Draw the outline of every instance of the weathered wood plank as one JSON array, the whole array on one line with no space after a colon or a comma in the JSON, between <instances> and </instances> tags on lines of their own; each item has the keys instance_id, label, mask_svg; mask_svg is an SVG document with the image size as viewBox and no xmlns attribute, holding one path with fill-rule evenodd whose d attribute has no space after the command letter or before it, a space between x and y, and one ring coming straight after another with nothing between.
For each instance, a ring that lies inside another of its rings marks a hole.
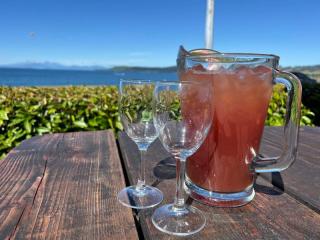
<instances>
[{"instance_id":1,"label":"weathered wood plank","mask_svg":"<svg viewBox=\"0 0 320 240\"><path fill-rule=\"evenodd\" d=\"M17 172L11 172L5 180L0 180L0 184L6 184L7 179L16 179L20 181L13 184L16 188L27 189L27 193L31 196L28 207L18 222L0 222L0 226L6 231L0 231L0 236L8 236L13 233L13 239L138 239L135 225L131 210L123 207L118 203L116 198L117 192L125 186L124 178L115 140L112 131L101 131L99 132L89 132L58 134L34 138L25 142L18 148L14 150L2 164L7 165L3 168L10 172L11 166L15 164L11 157L16 156L19 166ZM18 198L13 192L13 197L5 198L8 202L16 202ZM10 204L4 204L10 213L12 208ZM35 173L30 177L30 169L36 169ZM33 179L31 187L27 183ZM14 230L14 223L19 227Z\"/></svg>"},{"instance_id":2,"label":"weathered wood plank","mask_svg":"<svg viewBox=\"0 0 320 240\"><path fill-rule=\"evenodd\" d=\"M207 218L207 226L199 233L185 239L320 239L320 215L307 207L261 178L258 178L255 188L256 192L255 199L248 205L238 208L217 208L209 207L193 201L192 204L202 210L205 214ZM174 162L170 155L166 152L157 140L150 148L148 152L147 173L147 183L157 186L164 194L165 198L163 204L173 201L175 189L175 171ZM138 170L136 162L138 161L138 151L134 143L127 137L125 133L120 133L119 138L119 142L122 155L128 175L129 180L131 184L135 184L138 174ZM154 209L139 211L138 216L143 233L146 239L180 239L157 231L151 221L151 216Z\"/></svg>"},{"instance_id":3,"label":"weathered wood plank","mask_svg":"<svg viewBox=\"0 0 320 240\"><path fill-rule=\"evenodd\" d=\"M0 161L0 239L8 239L13 236L23 216L27 215L32 207L34 199L36 195L44 174L46 166L45 155L43 151L49 144L53 147L62 137L58 135L53 135L49 136L45 136L41 138L36 138L33 140L24 141L20 146L10 152L4 160ZM24 148L28 143L29 141L35 144L32 148Z\"/></svg>"},{"instance_id":4,"label":"weathered wood plank","mask_svg":"<svg viewBox=\"0 0 320 240\"><path fill-rule=\"evenodd\" d=\"M305 203L320 214L320 138L320 128L305 127L301 127L298 148L297 158L294 164L286 170L280 173L266 174L262 174L264 178L271 182L276 186L282 189L286 192L300 201ZM263 142L262 140L261 148L263 155L272 156L276 156L280 154L282 150L281 142L283 135L282 128L272 127L267 127L264 132Z\"/></svg>"}]
</instances>

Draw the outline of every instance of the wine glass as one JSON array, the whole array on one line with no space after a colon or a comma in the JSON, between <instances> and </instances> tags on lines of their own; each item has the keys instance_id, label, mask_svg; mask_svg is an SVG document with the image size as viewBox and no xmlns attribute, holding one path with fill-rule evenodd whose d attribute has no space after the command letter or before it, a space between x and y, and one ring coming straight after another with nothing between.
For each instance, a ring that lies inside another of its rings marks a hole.
<instances>
[{"instance_id":1,"label":"wine glass","mask_svg":"<svg viewBox=\"0 0 320 240\"><path fill-rule=\"evenodd\" d=\"M155 87L153 99L154 109L154 123L159 135L159 138L165 149L173 155L176 160L177 171L175 199L173 204L169 204L162 206L155 211L152 216L152 221L155 227L161 231L174 235L185 236L199 232L205 225L206 221L205 217L200 210L192 206L186 206L185 201L184 183L185 177L185 164L188 156L192 155L200 146L206 138L212 123L212 85L207 82L184 81L182 82L158 82Z\"/></svg>"},{"instance_id":2,"label":"wine glass","mask_svg":"<svg viewBox=\"0 0 320 240\"><path fill-rule=\"evenodd\" d=\"M152 100L152 96L154 88L154 83L146 80L121 80L119 90L119 111L124 130L127 134L137 145L140 152L140 175L137 184L134 186L130 186L121 190L117 196L120 203L128 207L139 209L143 209L153 207L160 203L163 199L163 195L161 191L156 188L149 186L145 184L145 165L147 149L152 142L156 139L158 135L153 122Z\"/></svg>"}]
</instances>

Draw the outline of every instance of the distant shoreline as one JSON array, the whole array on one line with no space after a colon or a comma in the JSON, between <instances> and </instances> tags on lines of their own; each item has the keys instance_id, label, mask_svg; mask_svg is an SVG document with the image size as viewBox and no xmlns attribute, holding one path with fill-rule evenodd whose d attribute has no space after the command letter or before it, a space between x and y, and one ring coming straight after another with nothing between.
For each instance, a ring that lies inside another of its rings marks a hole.
<instances>
[{"instance_id":1,"label":"distant shoreline","mask_svg":"<svg viewBox=\"0 0 320 240\"><path fill-rule=\"evenodd\" d=\"M173 81L177 80L177 76L176 71L157 71L154 69L138 69L132 70L118 69L118 71L110 70L73 70L33 69L10 68L0 68L0 86L57 86L80 85L118 85L121 78L122 79L146 79L155 81L162 80Z\"/></svg>"},{"instance_id":2,"label":"distant shoreline","mask_svg":"<svg viewBox=\"0 0 320 240\"><path fill-rule=\"evenodd\" d=\"M176 71L176 66L158 67L134 66L117 66L106 68L108 67L92 66L67 66L55 64L56 65L34 64L24 64L18 65L12 64L14 65L0 65L0 69L11 69L34 70L43 70L66 71L113 71L117 72L126 71L139 71L162 72L171 72ZM285 66L287 67L280 66L279 69L292 72L301 72L305 73L306 72L312 74L320 74L320 63L319 65L293 66Z\"/></svg>"}]
</instances>

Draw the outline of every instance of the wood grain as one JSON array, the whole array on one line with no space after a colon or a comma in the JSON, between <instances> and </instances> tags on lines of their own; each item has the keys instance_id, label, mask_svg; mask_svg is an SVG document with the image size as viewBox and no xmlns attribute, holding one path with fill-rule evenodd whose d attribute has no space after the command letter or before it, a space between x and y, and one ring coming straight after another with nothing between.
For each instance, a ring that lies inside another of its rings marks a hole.
<instances>
[{"instance_id":1,"label":"wood grain","mask_svg":"<svg viewBox=\"0 0 320 240\"><path fill-rule=\"evenodd\" d=\"M201 232L184 239L320 239L320 215L295 199L272 185L265 180L259 177L255 185L256 195L253 201L248 205L238 208L213 208L188 199L193 205L200 209L205 213L207 220L207 225ZM147 176L147 183L156 186L164 193L165 199L162 204L169 203L173 201L175 190L175 170L174 161L161 145L158 140L148 149ZM136 184L138 173L138 151L134 143L127 137L125 133L120 133L118 140L129 180L131 184ZM181 239L162 233L155 229L151 221L151 216L154 209L138 211L138 217L145 239Z\"/></svg>"},{"instance_id":2,"label":"wood grain","mask_svg":"<svg viewBox=\"0 0 320 240\"><path fill-rule=\"evenodd\" d=\"M43 150L50 144L54 145L59 135L53 135L49 138L43 138L45 144L40 144L40 138L37 137L31 140L25 141L17 148L11 151L4 160L0 161L0 239L8 239L13 236L19 223L21 222L22 216L27 215L33 205L35 196L36 196L38 189L43 178L46 166L45 156L42 150ZM32 142L34 144L28 148L27 148L28 142Z\"/></svg>"},{"instance_id":3,"label":"wood grain","mask_svg":"<svg viewBox=\"0 0 320 240\"><path fill-rule=\"evenodd\" d=\"M320 137L320 127L301 127L298 145L298 152L296 162L289 168L281 173L272 173L262 174L264 178L271 182L275 185L300 201L306 204L313 209L320 213ZM282 148L281 142L283 137L283 132L282 128L272 127L265 128L263 140L261 146L261 152L267 156L275 156L280 155Z\"/></svg>"},{"instance_id":4,"label":"wood grain","mask_svg":"<svg viewBox=\"0 0 320 240\"><path fill-rule=\"evenodd\" d=\"M1 200L0 205L0 239L6 239L10 237L14 239L138 239L135 225L131 210L120 205L116 198L117 192L125 186L124 178L115 140L112 131L101 131L97 132L87 132L47 135L28 140L12 151L5 160L1 162L0 171Z\"/></svg>"}]
</instances>

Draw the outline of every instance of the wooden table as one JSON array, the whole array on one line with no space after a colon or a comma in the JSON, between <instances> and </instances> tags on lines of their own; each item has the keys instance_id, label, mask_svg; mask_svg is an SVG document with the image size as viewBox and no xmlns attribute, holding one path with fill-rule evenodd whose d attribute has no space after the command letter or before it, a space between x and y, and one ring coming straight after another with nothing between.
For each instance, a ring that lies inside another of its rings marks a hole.
<instances>
[{"instance_id":1,"label":"wooden table","mask_svg":"<svg viewBox=\"0 0 320 240\"><path fill-rule=\"evenodd\" d=\"M47 135L32 138L23 142L20 146L12 150L4 160L0 161L0 239L160 239L178 239L180 238L164 234L154 228L150 219L153 209L136 211L123 207L116 199L117 192L126 185L135 184L138 174L138 165L139 153L135 145L124 133L120 133L117 143L112 131L98 131ZM204 211L207 218L207 225L201 232L185 239L320 239L320 128L301 128L298 159L291 168L280 174L267 174L258 177L255 185L256 193L255 199L248 205L238 208L213 208L191 201L189 202ZM164 203L172 202L175 189L175 172L174 161L157 140L148 151L149 159L147 166L147 182L163 191L165 198ZM281 128L267 128L264 135L262 151L274 156L281 148L278 142L281 136Z\"/></svg>"}]
</instances>

